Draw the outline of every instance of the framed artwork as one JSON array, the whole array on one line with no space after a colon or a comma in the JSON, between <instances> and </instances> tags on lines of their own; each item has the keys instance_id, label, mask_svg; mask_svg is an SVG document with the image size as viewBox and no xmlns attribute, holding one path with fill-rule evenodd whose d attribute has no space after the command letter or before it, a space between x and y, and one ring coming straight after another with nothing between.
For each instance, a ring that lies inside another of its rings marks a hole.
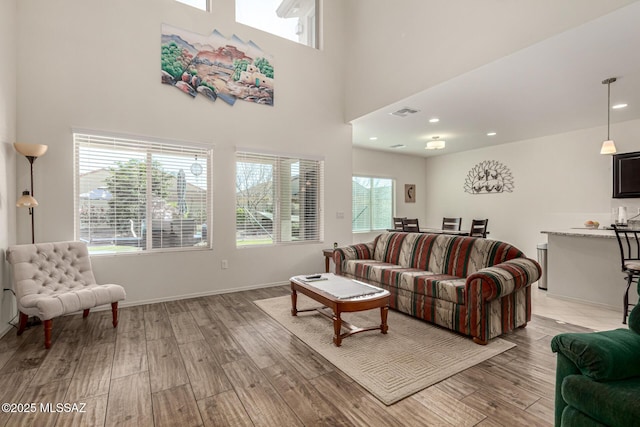
<instances>
[{"instance_id":1,"label":"framed artwork","mask_svg":"<svg viewBox=\"0 0 640 427\"><path fill-rule=\"evenodd\" d=\"M405 184L404 192L405 196L405 203L415 203L415 199L416 195L415 193L416 187L415 189L415 184Z\"/></svg>"}]
</instances>

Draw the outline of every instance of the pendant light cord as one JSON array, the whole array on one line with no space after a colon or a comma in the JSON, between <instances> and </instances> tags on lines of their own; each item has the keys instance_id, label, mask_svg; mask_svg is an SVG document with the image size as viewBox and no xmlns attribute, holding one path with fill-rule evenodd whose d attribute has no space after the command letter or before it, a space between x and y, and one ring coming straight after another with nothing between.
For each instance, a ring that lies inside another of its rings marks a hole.
<instances>
[{"instance_id":1,"label":"pendant light cord","mask_svg":"<svg viewBox=\"0 0 640 427\"><path fill-rule=\"evenodd\" d=\"M617 77L612 77L602 81L602 84L607 84L608 90L607 112L607 140L610 140L610 109L611 111L610 104L610 87L611 83L613 83L617 81Z\"/></svg>"},{"instance_id":2,"label":"pendant light cord","mask_svg":"<svg viewBox=\"0 0 640 427\"><path fill-rule=\"evenodd\" d=\"M609 79L607 83L608 87L608 92L607 117L608 126L607 131L607 140L610 140L610 109L611 111L610 104L610 89L611 79Z\"/></svg>"}]
</instances>

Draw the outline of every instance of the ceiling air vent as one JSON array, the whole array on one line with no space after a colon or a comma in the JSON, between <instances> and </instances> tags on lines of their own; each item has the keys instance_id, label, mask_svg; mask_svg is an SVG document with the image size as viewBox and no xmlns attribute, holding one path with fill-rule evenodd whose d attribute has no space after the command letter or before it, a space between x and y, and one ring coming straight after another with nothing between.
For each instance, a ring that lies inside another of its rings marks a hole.
<instances>
[{"instance_id":1,"label":"ceiling air vent","mask_svg":"<svg viewBox=\"0 0 640 427\"><path fill-rule=\"evenodd\" d=\"M409 115L417 113L419 110L407 107L405 107L401 109L391 113L389 114L401 117L405 117Z\"/></svg>"},{"instance_id":2,"label":"ceiling air vent","mask_svg":"<svg viewBox=\"0 0 640 427\"><path fill-rule=\"evenodd\" d=\"M389 147L393 149L399 149L404 148L407 146L403 144L396 144Z\"/></svg>"}]
</instances>

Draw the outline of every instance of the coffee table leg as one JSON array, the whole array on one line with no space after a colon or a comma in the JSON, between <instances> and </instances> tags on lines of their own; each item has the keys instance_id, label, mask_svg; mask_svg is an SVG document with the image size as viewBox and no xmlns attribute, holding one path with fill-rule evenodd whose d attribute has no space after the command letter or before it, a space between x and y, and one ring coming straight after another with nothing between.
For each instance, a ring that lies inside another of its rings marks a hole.
<instances>
[{"instance_id":1,"label":"coffee table leg","mask_svg":"<svg viewBox=\"0 0 640 427\"><path fill-rule=\"evenodd\" d=\"M296 290L292 288L291 291L291 298L292 304L291 315L293 316L297 316L297 294Z\"/></svg>"},{"instance_id":2,"label":"coffee table leg","mask_svg":"<svg viewBox=\"0 0 640 427\"><path fill-rule=\"evenodd\" d=\"M339 347L341 346L341 340L342 342L341 333L341 328L342 324L341 313L339 312L334 312L333 320L334 326L334 336L333 341L336 346Z\"/></svg>"},{"instance_id":3,"label":"coffee table leg","mask_svg":"<svg viewBox=\"0 0 640 427\"><path fill-rule=\"evenodd\" d=\"M380 308L381 312L381 325L380 329L382 334L386 334L388 330L387 320L388 310L388 306L385 306Z\"/></svg>"}]
</instances>

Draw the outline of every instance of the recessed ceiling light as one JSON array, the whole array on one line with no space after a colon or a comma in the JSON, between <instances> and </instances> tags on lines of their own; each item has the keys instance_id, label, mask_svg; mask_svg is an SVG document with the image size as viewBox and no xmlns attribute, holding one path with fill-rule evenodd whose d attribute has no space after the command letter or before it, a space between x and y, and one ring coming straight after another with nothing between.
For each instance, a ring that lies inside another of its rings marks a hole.
<instances>
[{"instance_id":1,"label":"recessed ceiling light","mask_svg":"<svg viewBox=\"0 0 640 427\"><path fill-rule=\"evenodd\" d=\"M395 149L407 148L406 147L406 145L402 144L397 144L390 146L390 148Z\"/></svg>"},{"instance_id":2,"label":"recessed ceiling light","mask_svg":"<svg viewBox=\"0 0 640 427\"><path fill-rule=\"evenodd\" d=\"M620 103L622 104L617 104L612 106L611 108L614 109L620 109L624 108L628 106L628 104L624 103Z\"/></svg>"},{"instance_id":3,"label":"recessed ceiling light","mask_svg":"<svg viewBox=\"0 0 640 427\"><path fill-rule=\"evenodd\" d=\"M487 133L487 136L494 136L498 133L494 132L491 132Z\"/></svg>"},{"instance_id":4,"label":"recessed ceiling light","mask_svg":"<svg viewBox=\"0 0 640 427\"><path fill-rule=\"evenodd\" d=\"M431 123L436 123L440 121L440 119L438 118L434 118L436 117L432 118L428 121Z\"/></svg>"},{"instance_id":5,"label":"recessed ceiling light","mask_svg":"<svg viewBox=\"0 0 640 427\"><path fill-rule=\"evenodd\" d=\"M369 140L374 141L378 139L378 138L374 136L375 137L370 137Z\"/></svg>"}]
</instances>

